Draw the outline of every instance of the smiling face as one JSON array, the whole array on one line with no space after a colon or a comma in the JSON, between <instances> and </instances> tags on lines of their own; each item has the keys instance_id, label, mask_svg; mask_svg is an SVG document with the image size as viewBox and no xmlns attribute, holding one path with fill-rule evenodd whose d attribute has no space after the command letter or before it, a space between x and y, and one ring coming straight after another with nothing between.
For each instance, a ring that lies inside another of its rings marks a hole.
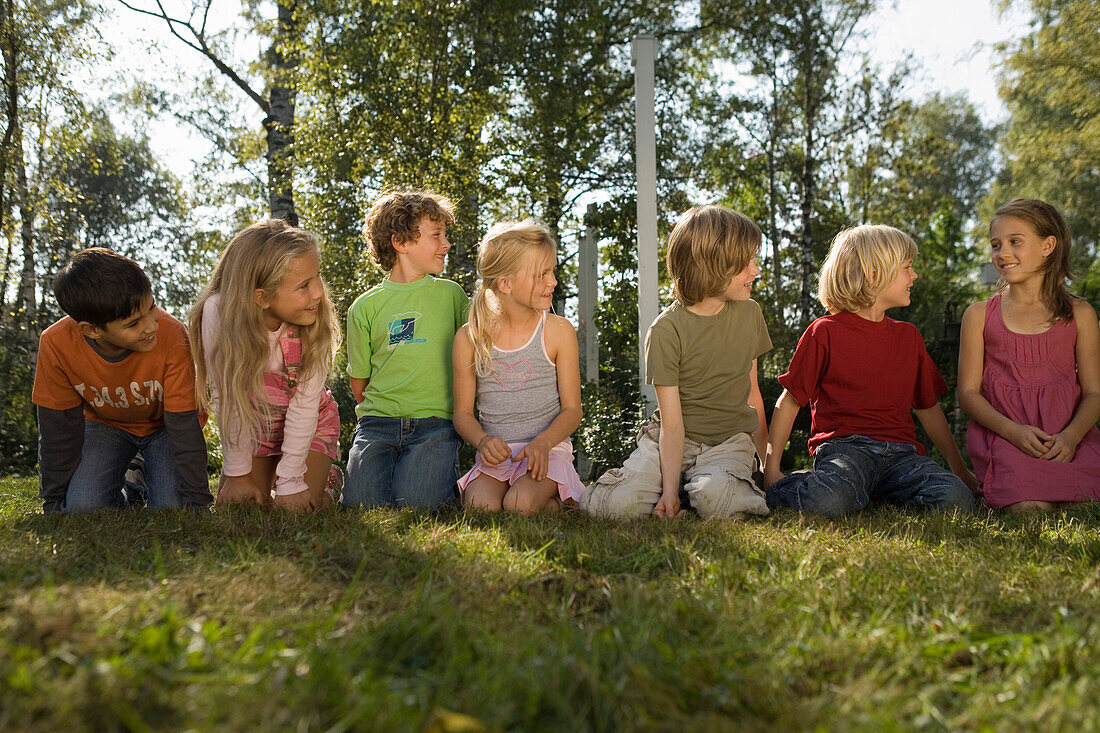
<instances>
[{"instance_id":1,"label":"smiling face","mask_svg":"<svg viewBox=\"0 0 1100 733\"><path fill-rule=\"evenodd\" d=\"M256 302L264 311L265 321L269 330L274 331L279 329L284 322L304 327L313 324L317 318L318 306L324 293L319 271L319 255L314 249L292 260L285 277L275 290L269 293L260 289L256 289Z\"/></svg>"},{"instance_id":2,"label":"smiling face","mask_svg":"<svg viewBox=\"0 0 1100 733\"><path fill-rule=\"evenodd\" d=\"M725 300L732 301L742 301L750 299L752 294L752 286L755 280L760 275L760 270L754 257L747 266L740 272L734 275L730 283L722 296Z\"/></svg>"},{"instance_id":3,"label":"smiling face","mask_svg":"<svg viewBox=\"0 0 1100 733\"><path fill-rule=\"evenodd\" d=\"M910 305L911 299L910 292L913 282L919 277L914 269L912 260L904 260L893 280L877 295L876 306L883 311L897 307L904 307Z\"/></svg>"},{"instance_id":4,"label":"smiling face","mask_svg":"<svg viewBox=\"0 0 1100 733\"><path fill-rule=\"evenodd\" d=\"M441 221L436 221L425 215L419 222L417 239L404 243L394 242L394 249L398 252L393 271L403 281L417 280L429 273L440 274L444 271L447 253L451 247L446 235L446 224Z\"/></svg>"},{"instance_id":5,"label":"smiling face","mask_svg":"<svg viewBox=\"0 0 1100 733\"><path fill-rule=\"evenodd\" d=\"M501 291L509 294L518 304L542 311L549 310L553 302L553 294L558 282L555 275L556 257L553 252L544 252L533 249L524 255L519 272L509 278L501 278Z\"/></svg>"},{"instance_id":6,"label":"smiling face","mask_svg":"<svg viewBox=\"0 0 1100 733\"><path fill-rule=\"evenodd\" d=\"M1032 278L1042 277L1045 260L1054 251L1056 240L1054 236L1042 238L1028 222L1012 216L1000 216L991 223L991 260L1003 280L1010 284L1019 283Z\"/></svg>"},{"instance_id":7,"label":"smiling face","mask_svg":"<svg viewBox=\"0 0 1100 733\"><path fill-rule=\"evenodd\" d=\"M156 306L152 296L147 296L138 309L125 318L109 322L102 327L98 327L86 322L80 322L81 331L87 336L95 340L102 351L110 355L117 355L124 351L149 352L156 346L157 338L156 333L159 327L158 320L165 313Z\"/></svg>"}]
</instances>

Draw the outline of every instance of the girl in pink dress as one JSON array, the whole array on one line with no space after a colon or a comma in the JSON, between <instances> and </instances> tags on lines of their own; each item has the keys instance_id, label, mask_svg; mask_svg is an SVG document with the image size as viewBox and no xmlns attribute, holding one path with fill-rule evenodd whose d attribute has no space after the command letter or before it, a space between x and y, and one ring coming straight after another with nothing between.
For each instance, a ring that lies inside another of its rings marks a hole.
<instances>
[{"instance_id":1,"label":"girl in pink dress","mask_svg":"<svg viewBox=\"0 0 1100 733\"><path fill-rule=\"evenodd\" d=\"M967 445L987 506L1015 511L1052 510L1060 503L1090 501L1100 498L1100 433L1095 426L1100 414L1100 333L1096 313L1087 302L1069 295L1064 286L1069 274L1070 233L1063 218L1053 206L1039 200L1018 198L999 208L990 225L992 260L1001 277L999 292L990 300L972 305L963 317L958 387L960 405L972 419L968 428Z\"/></svg>"},{"instance_id":2,"label":"girl in pink dress","mask_svg":"<svg viewBox=\"0 0 1100 733\"><path fill-rule=\"evenodd\" d=\"M326 380L341 334L320 270L317 237L278 219L254 224L239 232L225 248L210 280L191 312L189 331L200 385L209 382L222 445L223 469L216 503L270 504L296 511L311 511L334 503L329 488L338 488L343 476L333 462L339 459L339 415Z\"/></svg>"}]
</instances>

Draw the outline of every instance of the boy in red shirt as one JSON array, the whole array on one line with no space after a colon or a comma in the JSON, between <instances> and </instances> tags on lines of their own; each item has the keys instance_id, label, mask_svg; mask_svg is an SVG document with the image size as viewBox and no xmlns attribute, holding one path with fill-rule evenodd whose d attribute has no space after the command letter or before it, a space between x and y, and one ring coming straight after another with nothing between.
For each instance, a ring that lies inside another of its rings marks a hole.
<instances>
[{"instance_id":1,"label":"boy in red shirt","mask_svg":"<svg viewBox=\"0 0 1100 733\"><path fill-rule=\"evenodd\" d=\"M788 507L831 516L860 511L874 499L911 507L972 511L977 481L963 460L937 401L948 388L929 356L920 333L911 324L884 317L886 309L910 305L910 289L917 276L912 266L918 249L910 237L893 227L866 225L840 232L834 241L820 275L819 298L831 314L813 322L801 338L787 372L778 378L784 389L773 413L765 469L766 496L769 507ZM811 436L808 447L814 458L814 471L782 476L780 460L798 410L808 402L811 407ZM950 473L929 458L916 438L911 409L951 467Z\"/></svg>"},{"instance_id":2,"label":"boy in red shirt","mask_svg":"<svg viewBox=\"0 0 1100 733\"><path fill-rule=\"evenodd\" d=\"M101 247L78 251L54 279L54 294L67 315L41 334L32 399L38 410L40 493L45 511L84 512L106 507L121 507L133 501L123 478L132 459L140 451L144 460L148 507L204 507L212 502L206 469L206 450L197 411L194 368L184 326L154 305L150 280L136 262Z\"/></svg>"}]
</instances>

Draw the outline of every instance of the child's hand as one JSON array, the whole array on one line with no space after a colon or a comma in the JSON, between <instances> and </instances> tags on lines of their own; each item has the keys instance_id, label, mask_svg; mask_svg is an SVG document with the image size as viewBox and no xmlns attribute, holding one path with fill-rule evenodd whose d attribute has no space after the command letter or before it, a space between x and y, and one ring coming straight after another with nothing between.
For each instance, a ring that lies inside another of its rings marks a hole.
<instances>
[{"instance_id":1,"label":"child's hand","mask_svg":"<svg viewBox=\"0 0 1100 733\"><path fill-rule=\"evenodd\" d=\"M1071 438L1067 437L1063 431L1052 436L1047 450L1039 458L1060 462L1069 462L1073 460L1078 443L1074 442Z\"/></svg>"},{"instance_id":2,"label":"child's hand","mask_svg":"<svg viewBox=\"0 0 1100 733\"><path fill-rule=\"evenodd\" d=\"M536 481L540 481L546 477L548 469L548 455L550 447L537 437L532 440L511 459L517 462L527 458L527 472Z\"/></svg>"},{"instance_id":3,"label":"child's hand","mask_svg":"<svg viewBox=\"0 0 1100 733\"><path fill-rule=\"evenodd\" d=\"M976 497L979 493L980 484L974 473L968 468L964 467L961 472L956 472L957 475Z\"/></svg>"},{"instance_id":4,"label":"child's hand","mask_svg":"<svg viewBox=\"0 0 1100 733\"><path fill-rule=\"evenodd\" d=\"M686 510L681 510L678 492L663 492L653 511L654 515L659 517L676 518L683 516Z\"/></svg>"},{"instance_id":5,"label":"child's hand","mask_svg":"<svg viewBox=\"0 0 1100 733\"><path fill-rule=\"evenodd\" d=\"M274 501L275 507L297 513L310 513L324 506L324 500L307 489L293 494L276 494ZM331 497L322 490L321 494L328 498L328 504L332 503Z\"/></svg>"},{"instance_id":6,"label":"child's hand","mask_svg":"<svg viewBox=\"0 0 1100 733\"><path fill-rule=\"evenodd\" d=\"M775 483L786 477L780 470L776 469L774 470L764 470L764 488L766 489Z\"/></svg>"},{"instance_id":7,"label":"child's hand","mask_svg":"<svg viewBox=\"0 0 1100 733\"><path fill-rule=\"evenodd\" d=\"M1052 436L1034 426L1017 424L1014 428L1010 429L1007 439L1015 446L1023 452L1037 458L1042 458L1051 446Z\"/></svg>"},{"instance_id":8,"label":"child's hand","mask_svg":"<svg viewBox=\"0 0 1100 733\"><path fill-rule=\"evenodd\" d=\"M501 439L487 434L479 442L476 448L484 464L491 466L495 466L512 457L511 452L506 443Z\"/></svg>"},{"instance_id":9,"label":"child's hand","mask_svg":"<svg viewBox=\"0 0 1100 733\"><path fill-rule=\"evenodd\" d=\"M253 503L259 505L267 505L271 503L270 492L265 492L253 480L250 474L239 476L227 476L223 474L220 480L215 506L222 506L228 504L246 504Z\"/></svg>"}]
</instances>

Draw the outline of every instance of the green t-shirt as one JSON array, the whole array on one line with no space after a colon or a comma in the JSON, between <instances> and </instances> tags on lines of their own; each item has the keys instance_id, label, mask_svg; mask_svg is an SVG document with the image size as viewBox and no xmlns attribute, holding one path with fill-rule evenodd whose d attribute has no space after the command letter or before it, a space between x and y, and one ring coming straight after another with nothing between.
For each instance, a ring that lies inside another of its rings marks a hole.
<instances>
[{"instance_id":1,"label":"green t-shirt","mask_svg":"<svg viewBox=\"0 0 1100 733\"><path fill-rule=\"evenodd\" d=\"M678 386L685 437L707 445L718 445L738 433L751 433L757 429L759 421L756 411L748 402L752 361L773 347L759 306L754 300L728 301L721 312L713 316L699 316L677 302L661 313L648 330L645 343L646 382L662 386Z\"/></svg>"},{"instance_id":2,"label":"green t-shirt","mask_svg":"<svg viewBox=\"0 0 1100 733\"><path fill-rule=\"evenodd\" d=\"M421 279L407 283L394 283L387 278L355 300L349 310L347 320L348 373L350 377L369 380L362 401L356 407L356 416L410 417L415 418L434 417L451 418L453 413L452 350L454 334L465 323L468 298L456 282L427 275Z\"/></svg>"}]
</instances>

